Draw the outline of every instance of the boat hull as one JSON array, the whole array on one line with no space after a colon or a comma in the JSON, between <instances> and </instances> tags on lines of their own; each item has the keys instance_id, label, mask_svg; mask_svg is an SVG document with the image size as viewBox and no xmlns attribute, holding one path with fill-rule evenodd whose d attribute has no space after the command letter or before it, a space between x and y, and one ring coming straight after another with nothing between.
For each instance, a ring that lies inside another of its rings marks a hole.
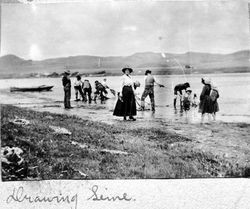
<instances>
[{"instance_id":1,"label":"boat hull","mask_svg":"<svg viewBox=\"0 0 250 209\"><path fill-rule=\"evenodd\" d=\"M49 91L55 86L40 86L36 87L27 87L23 88L17 87L11 87L10 90L12 92L17 92L15 91L24 92L38 92L45 91Z\"/></svg>"}]
</instances>

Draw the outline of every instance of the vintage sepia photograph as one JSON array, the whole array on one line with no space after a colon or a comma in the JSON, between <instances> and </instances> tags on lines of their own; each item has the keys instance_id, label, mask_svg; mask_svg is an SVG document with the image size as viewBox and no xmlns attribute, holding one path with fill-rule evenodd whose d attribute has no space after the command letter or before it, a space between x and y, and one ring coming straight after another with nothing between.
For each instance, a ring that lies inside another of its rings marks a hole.
<instances>
[{"instance_id":1,"label":"vintage sepia photograph","mask_svg":"<svg viewBox=\"0 0 250 209\"><path fill-rule=\"evenodd\" d=\"M1 113L1 173L2 181L25 181L67 179L73 180L114 179L170 179L250 177L250 92L249 7L248 2L235 2L227 1L211 2L125 1L87 1L80 3L43 3L35 0L24 3L1 3L0 95Z\"/></svg>"}]
</instances>

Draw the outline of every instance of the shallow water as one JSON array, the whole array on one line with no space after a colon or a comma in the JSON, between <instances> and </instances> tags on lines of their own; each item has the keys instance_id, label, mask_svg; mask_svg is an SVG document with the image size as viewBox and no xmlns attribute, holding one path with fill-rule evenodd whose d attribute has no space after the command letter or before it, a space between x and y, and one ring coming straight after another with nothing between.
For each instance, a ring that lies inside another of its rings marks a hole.
<instances>
[{"instance_id":1,"label":"shallow water","mask_svg":"<svg viewBox=\"0 0 250 209\"><path fill-rule=\"evenodd\" d=\"M0 89L1 93L0 97L1 103L10 104L17 104L21 106L28 107L43 111L49 111L57 113L74 114L78 115L81 117L111 123L117 122L120 118L112 117L112 111L115 105L116 99L111 93L107 95L111 98L103 105L97 105L93 104L89 106L80 102L74 102L75 97L73 88L72 91L72 104L75 108L71 110L64 110L62 102L63 100L63 91L61 82L61 78L30 78L28 79L6 79L0 80ZM196 93L198 98L202 88L201 77L205 77L208 75L173 75L155 76L156 80L160 83L165 85L165 88L155 87L156 112L153 115L151 111L140 112L139 110L137 117L139 121L149 122L158 121L166 121L192 123L196 123L200 121L200 115L197 108L193 108L186 113L179 110L180 109L174 110L172 103L173 103L173 88L176 84L188 81L191 85L192 93ZM219 101L220 111L217 116L217 121L234 122L243 122L250 123L250 73L246 73L244 74L210 74L212 82L216 83L220 93ZM20 92L10 93L8 89L12 86L21 87L37 86L40 85L54 85L53 91L47 92L22 93ZM120 77L107 77L107 84L114 90L119 91L120 87ZM135 76L133 80L137 80L143 85L137 89L137 94L139 99L143 91L144 83L144 76ZM88 77L92 85L96 79L101 82L102 78ZM150 110L149 97L146 100L146 108ZM140 102L139 100L137 106L139 106ZM72 84L74 80L72 77Z\"/></svg>"}]
</instances>

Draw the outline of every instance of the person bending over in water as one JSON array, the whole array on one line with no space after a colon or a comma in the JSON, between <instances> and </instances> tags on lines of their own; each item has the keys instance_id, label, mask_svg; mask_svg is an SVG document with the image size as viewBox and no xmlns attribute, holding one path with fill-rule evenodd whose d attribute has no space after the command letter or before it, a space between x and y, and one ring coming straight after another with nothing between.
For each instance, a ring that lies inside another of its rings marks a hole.
<instances>
[{"instance_id":1,"label":"person bending over in water","mask_svg":"<svg viewBox=\"0 0 250 209\"><path fill-rule=\"evenodd\" d=\"M182 91L188 89L186 88L190 87L190 84L187 82L183 84L179 84L175 86L174 91L174 107L176 110L176 104L177 98L179 95L180 99L180 105L182 109Z\"/></svg>"},{"instance_id":2,"label":"person bending over in water","mask_svg":"<svg viewBox=\"0 0 250 209\"><path fill-rule=\"evenodd\" d=\"M94 102L96 103L97 96L100 95L101 100L101 104L104 102L105 98L106 98L104 94L107 94L107 92L105 88L99 81L95 81L95 86L96 90L94 94L95 95L94 98Z\"/></svg>"},{"instance_id":3,"label":"person bending over in water","mask_svg":"<svg viewBox=\"0 0 250 209\"><path fill-rule=\"evenodd\" d=\"M87 98L88 96L88 101L90 105L91 103L92 97L91 99L92 88L90 83L89 80L85 79L83 83L83 93L84 91L85 102L87 102Z\"/></svg>"},{"instance_id":4,"label":"person bending over in water","mask_svg":"<svg viewBox=\"0 0 250 209\"><path fill-rule=\"evenodd\" d=\"M154 77L152 75L150 70L146 70L145 75L146 75L145 82L145 88L141 98L141 109L144 110L145 108L145 100L148 95L150 98L151 104L151 108L153 112L155 111L155 107L154 90L154 83L155 83L161 87L163 87L165 86L156 82Z\"/></svg>"},{"instance_id":5,"label":"person bending over in water","mask_svg":"<svg viewBox=\"0 0 250 209\"><path fill-rule=\"evenodd\" d=\"M81 99L78 99L78 92L79 92L82 98L82 101L84 101L84 94L82 90L82 85L81 76L79 75L76 76L76 81L74 82L74 86L76 98L76 101L78 101Z\"/></svg>"},{"instance_id":6,"label":"person bending over in water","mask_svg":"<svg viewBox=\"0 0 250 209\"><path fill-rule=\"evenodd\" d=\"M107 84L107 78L104 78L101 84L104 86L106 92L105 95L106 97L108 93L107 90L108 89L110 89L108 85Z\"/></svg>"}]
</instances>

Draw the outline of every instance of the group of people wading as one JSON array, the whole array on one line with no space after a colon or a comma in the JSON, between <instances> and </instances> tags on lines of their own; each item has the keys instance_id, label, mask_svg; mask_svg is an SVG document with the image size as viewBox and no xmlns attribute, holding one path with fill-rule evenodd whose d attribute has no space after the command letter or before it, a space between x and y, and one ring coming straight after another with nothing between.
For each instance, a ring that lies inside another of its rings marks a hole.
<instances>
[{"instance_id":1,"label":"group of people wading","mask_svg":"<svg viewBox=\"0 0 250 209\"><path fill-rule=\"evenodd\" d=\"M140 105L137 101L137 97L135 92L138 87L140 87L140 83L138 81L134 81L131 75L133 69L129 67L126 67L122 69L121 85L119 90L117 93L117 97L118 97L113 114L115 116L123 117L124 120L128 120L135 121L135 117L137 114L136 102L140 106L140 110L143 111L145 110L145 99L149 96L151 104L151 108L152 112L155 112L155 107L154 88L155 84L161 87L166 87L163 85L158 83L155 79L150 70L146 70L145 75L145 88L140 99ZM205 122L204 121L205 114L208 114L209 120L211 120L211 115L215 121L216 119L216 114L219 110L219 106L217 100L219 97L219 92L217 87L211 83L211 79L205 78L207 79L202 78L201 81L203 85L202 91L200 95L199 102L196 94L192 95L192 91L188 82L176 85L174 88L174 100L173 105L176 110L176 105L179 97L180 104L180 108L186 112L190 110L191 107L198 107L201 114L201 123ZM91 84L87 79L81 82L81 78L78 74L74 87L76 92L76 102L78 99L78 94L80 94L83 100L83 101L91 103ZM64 102L65 108L72 108L70 105L71 89L70 72L65 70L62 80L65 95L64 98ZM101 103L105 100L105 96L108 92L105 90L109 88L106 83L106 79L104 78L103 82L95 81L95 86L96 90L94 94L94 102L99 94L101 99ZM87 93L88 95L88 100L87 97Z\"/></svg>"},{"instance_id":2,"label":"group of people wading","mask_svg":"<svg viewBox=\"0 0 250 209\"><path fill-rule=\"evenodd\" d=\"M92 99L96 104L97 97L99 96L102 104L107 98L106 96L107 92L108 87L109 88L106 83L106 78L104 78L102 83L96 80L95 83L95 90L93 99L92 97L92 87L90 81L86 78L83 82L80 75L76 75L76 79L74 83L75 95L75 101L78 101L82 100L83 102L87 102L91 105ZM70 71L66 70L68 71L65 71L62 79L62 83L64 88L64 105L65 109L71 109L72 107L70 103L71 95L71 86Z\"/></svg>"}]
</instances>

